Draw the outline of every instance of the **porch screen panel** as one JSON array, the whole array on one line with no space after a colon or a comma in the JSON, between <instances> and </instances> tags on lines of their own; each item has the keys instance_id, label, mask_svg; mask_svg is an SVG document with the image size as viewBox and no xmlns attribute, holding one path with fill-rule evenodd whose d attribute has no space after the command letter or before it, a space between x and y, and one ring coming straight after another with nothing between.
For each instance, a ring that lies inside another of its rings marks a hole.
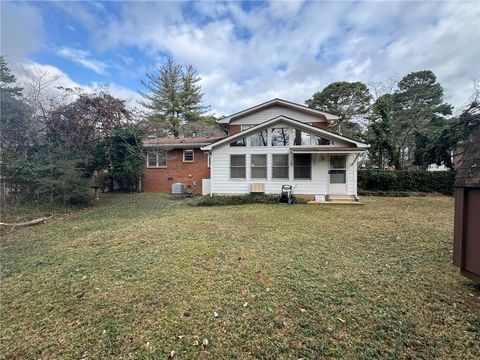
<instances>
[{"instance_id":1,"label":"porch screen panel","mask_svg":"<svg viewBox=\"0 0 480 360\"><path fill-rule=\"evenodd\" d=\"M346 183L346 155L332 155L330 158L330 172L329 170L330 178L330 184L342 184Z\"/></svg>"},{"instance_id":2,"label":"porch screen panel","mask_svg":"<svg viewBox=\"0 0 480 360\"><path fill-rule=\"evenodd\" d=\"M289 175L289 163L288 154L273 154L272 157L272 178L275 179L288 179Z\"/></svg>"},{"instance_id":3,"label":"porch screen panel","mask_svg":"<svg viewBox=\"0 0 480 360\"><path fill-rule=\"evenodd\" d=\"M311 179L311 154L294 154L294 178L297 179Z\"/></svg>"},{"instance_id":4,"label":"porch screen panel","mask_svg":"<svg viewBox=\"0 0 480 360\"><path fill-rule=\"evenodd\" d=\"M251 177L257 179L266 179L267 177L267 160L266 155L251 155Z\"/></svg>"},{"instance_id":5,"label":"porch screen panel","mask_svg":"<svg viewBox=\"0 0 480 360\"><path fill-rule=\"evenodd\" d=\"M245 179L246 177L246 166L245 155L231 155L230 158L230 177L234 179Z\"/></svg>"}]
</instances>

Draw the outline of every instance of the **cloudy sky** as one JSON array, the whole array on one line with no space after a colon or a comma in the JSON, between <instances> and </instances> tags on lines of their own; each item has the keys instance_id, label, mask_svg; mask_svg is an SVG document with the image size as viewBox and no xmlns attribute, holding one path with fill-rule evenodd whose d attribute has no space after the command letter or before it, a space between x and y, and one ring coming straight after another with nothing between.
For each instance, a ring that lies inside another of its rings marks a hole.
<instances>
[{"instance_id":1,"label":"cloudy sky","mask_svg":"<svg viewBox=\"0 0 480 360\"><path fill-rule=\"evenodd\" d=\"M21 66L42 68L60 76L62 85L87 85L109 83L114 94L135 103L140 88L140 79L170 58L180 63L194 65L200 73L206 102L217 115L228 114L275 97L302 103L314 93L334 81L378 82L413 71L428 69L433 70L446 91L446 99L458 108L464 104L473 91L472 80L480 76L480 2L388 1L341 1L331 2L274 1L266 2L1 2L1 50L18 73Z\"/></svg>"}]
</instances>

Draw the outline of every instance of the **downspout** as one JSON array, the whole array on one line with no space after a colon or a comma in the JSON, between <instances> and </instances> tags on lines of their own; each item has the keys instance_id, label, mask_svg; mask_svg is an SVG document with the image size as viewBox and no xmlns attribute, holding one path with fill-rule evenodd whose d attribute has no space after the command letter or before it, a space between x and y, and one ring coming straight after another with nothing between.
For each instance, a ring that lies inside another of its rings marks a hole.
<instances>
[{"instance_id":1,"label":"downspout","mask_svg":"<svg viewBox=\"0 0 480 360\"><path fill-rule=\"evenodd\" d=\"M210 151L212 150L208 151L208 156L210 156L210 197L214 196L213 195L212 188L213 179L212 178L212 163L213 165L212 158L212 151Z\"/></svg>"}]
</instances>

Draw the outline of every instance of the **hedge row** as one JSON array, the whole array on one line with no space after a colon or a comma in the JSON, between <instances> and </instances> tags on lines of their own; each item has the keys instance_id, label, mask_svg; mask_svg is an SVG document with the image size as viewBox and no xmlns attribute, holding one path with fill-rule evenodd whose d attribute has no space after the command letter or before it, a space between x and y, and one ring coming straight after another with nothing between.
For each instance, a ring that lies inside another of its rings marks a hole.
<instances>
[{"instance_id":1,"label":"hedge row","mask_svg":"<svg viewBox=\"0 0 480 360\"><path fill-rule=\"evenodd\" d=\"M228 195L202 196L199 200L192 203L192 205L197 206L222 206L231 205L254 204L275 204L279 202L279 195L253 194L249 194L245 195ZM305 203L304 199L299 199L294 197L294 203Z\"/></svg>"},{"instance_id":2,"label":"hedge row","mask_svg":"<svg viewBox=\"0 0 480 360\"><path fill-rule=\"evenodd\" d=\"M385 191L408 192L423 192L428 193L435 192L447 195L452 195L454 191L455 172L451 171L440 171L436 172L420 171L402 171L362 170L358 172L358 186L361 190L368 191Z\"/></svg>"}]
</instances>

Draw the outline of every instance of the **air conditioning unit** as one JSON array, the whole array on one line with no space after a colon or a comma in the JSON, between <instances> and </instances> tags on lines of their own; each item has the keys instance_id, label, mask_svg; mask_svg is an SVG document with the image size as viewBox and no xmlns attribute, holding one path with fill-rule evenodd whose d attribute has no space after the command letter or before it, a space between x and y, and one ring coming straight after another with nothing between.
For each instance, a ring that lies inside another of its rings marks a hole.
<instances>
[{"instance_id":1,"label":"air conditioning unit","mask_svg":"<svg viewBox=\"0 0 480 360\"><path fill-rule=\"evenodd\" d=\"M251 183L250 186L250 193L265 193L265 184L263 183Z\"/></svg>"},{"instance_id":2,"label":"air conditioning unit","mask_svg":"<svg viewBox=\"0 0 480 360\"><path fill-rule=\"evenodd\" d=\"M185 185L181 183L176 183L172 184L172 194L177 195L181 195L185 193Z\"/></svg>"}]
</instances>

